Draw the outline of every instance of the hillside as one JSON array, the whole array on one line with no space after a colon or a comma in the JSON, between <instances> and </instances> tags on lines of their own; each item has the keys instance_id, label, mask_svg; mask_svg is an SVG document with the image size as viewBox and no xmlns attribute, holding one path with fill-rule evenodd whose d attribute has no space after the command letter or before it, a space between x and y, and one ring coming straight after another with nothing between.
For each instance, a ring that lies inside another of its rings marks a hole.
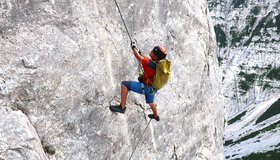
<instances>
[{"instance_id":1,"label":"hillside","mask_svg":"<svg viewBox=\"0 0 280 160\"><path fill-rule=\"evenodd\" d=\"M217 43L219 47L218 53L219 55L219 64L223 71L223 91L225 98L228 117L228 126L226 127L225 152L225 158L230 159L234 159L238 158L255 160L262 159L274 159L280 156L279 149L279 116L280 104L276 102L280 94L280 55L279 51L280 41L280 0L274 0L265 1L261 0L222 0L216 1L208 0L209 7L215 30ZM255 122L264 117L268 118L259 123Z\"/></svg>"}]
</instances>

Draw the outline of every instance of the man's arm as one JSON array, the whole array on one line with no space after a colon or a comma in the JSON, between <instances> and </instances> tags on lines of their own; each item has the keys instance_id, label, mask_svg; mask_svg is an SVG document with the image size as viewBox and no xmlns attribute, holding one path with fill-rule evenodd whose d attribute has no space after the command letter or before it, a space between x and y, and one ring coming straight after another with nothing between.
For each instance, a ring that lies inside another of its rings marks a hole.
<instances>
[{"instance_id":1,"label":"man's arm","mask_svg":"<svg viewBox=\"0 0 280 160\"><path fill-rule=\"evenodd\" d=\"M139 62L142 63L142 61L144 58L145 57L137 52L139 51L135 48L133 48L133 51L134 55Z\"/></svg>"}]
</instances>

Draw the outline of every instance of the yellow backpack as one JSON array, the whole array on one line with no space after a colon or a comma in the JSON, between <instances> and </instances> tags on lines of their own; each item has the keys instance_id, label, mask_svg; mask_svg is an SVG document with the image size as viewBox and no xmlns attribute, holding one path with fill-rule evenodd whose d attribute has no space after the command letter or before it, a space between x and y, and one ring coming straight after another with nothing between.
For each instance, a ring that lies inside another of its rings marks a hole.
<instances>
[{"instance_id":1,"label":"yellow backpack","mask_svg":"<svg viewBox=\"0 0 280 160\"><path fill-rule=\"evenodd\" d=\"M156 73L154 74L154 78L152 83L151 83L153 87L154 88L158 90L162 88L168 81L170 79L171 73L171 61L167 60L168 59L164 59L162 60L161 60L157 62L156 63Z\"/></svg>"}]
</instances>

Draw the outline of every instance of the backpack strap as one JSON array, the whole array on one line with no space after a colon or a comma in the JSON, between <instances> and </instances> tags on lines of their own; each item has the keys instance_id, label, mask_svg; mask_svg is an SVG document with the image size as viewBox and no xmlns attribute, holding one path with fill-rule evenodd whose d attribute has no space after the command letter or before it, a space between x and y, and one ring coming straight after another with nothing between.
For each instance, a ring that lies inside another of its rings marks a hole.
<instances>
[{"instance_id":1,"label":"backpack strap","mask_svg":"<svg viewBox=\"0 0 280 160\"><path fill-rule=\"evenodd\" d=\"M149 60L148 65L149 67L156 70L156 62L155 62L151 60ZM146 73L144 71L145 77L146 75L146 80L145 81L147 85L149 81L151 85L152 81L150 79L155 75L153 75L149 77L148 77Z\"/></svg>"},{"instance_id":2,"label":"backpack strap","mask_svg":"<svg viewBox=\"0 0 280 160\"><path fill-rule=\"evenodd\" d=\"M151 60L150 60L148 64L149 67L155 69L156 69L156 63L158 62L155 62Z\"/></svg>"}]
</instances>

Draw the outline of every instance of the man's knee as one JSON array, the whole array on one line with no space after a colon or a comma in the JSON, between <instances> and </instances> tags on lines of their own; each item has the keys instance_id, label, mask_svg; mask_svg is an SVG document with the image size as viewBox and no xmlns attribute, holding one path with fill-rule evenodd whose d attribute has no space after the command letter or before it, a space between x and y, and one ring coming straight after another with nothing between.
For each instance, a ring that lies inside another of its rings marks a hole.
<instances>
[{"instance_id":1,"label":"man's knee","mask_svg":"<svg viewBox=\"0 0 280 160\"><path fill-rule=\"evenodd\" d=\"M130 90L130 82L128 81L122 81L121 85L127 89Z\"/></svg>"},{"instance_id":2,"label":"man's knee","mask_svg":"<svg viewBox=\"0 0 280 160\"><path fill-rule=\"evenodd\" d=\"M155 102L151 102L147 104L151 105L149 106L157 106Z\"/></svg>"}]
</instances>

